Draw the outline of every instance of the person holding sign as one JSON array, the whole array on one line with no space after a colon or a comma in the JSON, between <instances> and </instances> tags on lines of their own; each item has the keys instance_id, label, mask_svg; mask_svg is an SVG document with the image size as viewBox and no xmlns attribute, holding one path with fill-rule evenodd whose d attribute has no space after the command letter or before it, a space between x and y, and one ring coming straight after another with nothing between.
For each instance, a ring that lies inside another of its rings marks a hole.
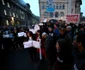
<instances>
[{"instance_id":1,"label":"person holding sign","mask_svg":"<svg viewBox=\"0 0 85 70\"><path fill-rule=\"evenodd\" d=\"M27 33L27 37L28 41L32 42L32 46L29 48L30 56L33 62L34 61L37 59L36 54L36 48L33 47L33 42L34 36L32 32L30 31L28 32Z\"/></svg>"}]
</instances>

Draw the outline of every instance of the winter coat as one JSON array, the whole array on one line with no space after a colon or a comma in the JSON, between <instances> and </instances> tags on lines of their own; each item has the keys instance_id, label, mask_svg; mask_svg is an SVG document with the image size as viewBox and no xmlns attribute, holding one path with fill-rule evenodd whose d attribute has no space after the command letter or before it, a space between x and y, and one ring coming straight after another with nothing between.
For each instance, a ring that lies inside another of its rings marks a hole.
<instances>
[{"instance_id":1,"label":"winter coat","mask_svg":"<svg viewBox=\"0 0 85 70\"><path fill-rule=\"evenodd\" d=\"M78 50L74 50L73 53L74 59L74 63L72 69L73 70L85 70L85 51L83 52L79 52Z\"/></svg>"}]
</instances>

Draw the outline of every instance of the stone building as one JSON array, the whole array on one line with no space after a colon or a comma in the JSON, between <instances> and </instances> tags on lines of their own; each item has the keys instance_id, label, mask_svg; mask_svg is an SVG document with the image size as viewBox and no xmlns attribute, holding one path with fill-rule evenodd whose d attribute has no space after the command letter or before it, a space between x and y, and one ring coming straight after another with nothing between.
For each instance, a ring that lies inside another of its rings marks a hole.
<instances>
[{"instance_id":1,"label":"stone building","mask_svg":"<svg viewBox=\"0 0 85 70\"><path fill-rule=\"evenodd\" d=\"M27 26L32 24L32 19L33 19L37 20L35 14L34 16L30 9L30 5L27 3L26 3L22 0L0 0L0 26L9 25L7 26L16 25L26 25Z\"/></svg>"},{"instance_id":2,"label":"stone building","mask_svg":"<svg viewBox=\"0 0 85 70\"><path fill-rule=\"evenodd\" d=\"M53 0L52 4L53 4L54 11L51 12L49 12L46 10L48 6L48 2L47 2L48 0L39 0L40 17L41 17L41 20L46 19L49 20L49 19L57 19L57 20L61 20L62 19L62 20L66 20L66 16L67 14L80 14L80 6L82 4L82 1L81 0ZM49 1L50 1L50 0Z\"/></svg>"}]
</instances>

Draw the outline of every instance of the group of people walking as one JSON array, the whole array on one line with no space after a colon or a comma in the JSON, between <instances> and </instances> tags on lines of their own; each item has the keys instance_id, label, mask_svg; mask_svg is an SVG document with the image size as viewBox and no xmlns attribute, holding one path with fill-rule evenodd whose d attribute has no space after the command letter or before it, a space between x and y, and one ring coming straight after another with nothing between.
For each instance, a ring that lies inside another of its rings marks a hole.
<instances>
[{"instance_id":1,"label":"group of people walking","mask_svg":"<svg viewBox=\"0 0 85 70\"><path fill-rule=\"evenodd\" d=\"M42 60L45 59L47 59L47 64L48 64L47 66L48 70L85 70L85 27L84 29L85 25L85 24L80 24L82 25L76 26L77 25L70 23L72 24L68 24L62 23L64 24L59 23L57 24L43 23L43 25L38 27L40 27L39 31L38 29L34 35L33 32L28 29L30 28L17 27L7 28L9 27L1 28L0 31L0 55L2 55L2 51L4 50L5 54L8 55L10 50L11 49L18 50L22 50L24 49L23 42L30 40L34 40L40 42L41 44L41 50L42 56ZM28 48L29 52L30 52L30 56L32 60L32 61L36 61L39 60L39 56L38 54L40 49L38 49L31 47L32 48ZM22 32L24 33L24 35L19 37L18 34L18 33Z\"/></svg>"}]
</instances>

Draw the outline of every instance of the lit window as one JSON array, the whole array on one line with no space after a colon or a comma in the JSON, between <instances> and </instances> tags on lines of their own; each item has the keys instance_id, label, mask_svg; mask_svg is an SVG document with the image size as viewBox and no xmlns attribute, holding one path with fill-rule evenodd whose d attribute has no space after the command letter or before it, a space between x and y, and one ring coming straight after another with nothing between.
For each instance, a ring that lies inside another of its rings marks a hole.
<instances>
[{"instance_id":1,"label":"lit window","mask_svg":"<svg viewBox=\"0 0 85 70\"><path fill-rule=\"evenodd\" d=\"M10 9L10 5L7 1L7 5Z\"/></svg>"},{"instance_id":2,"label":"lit window","mask_svg":"<svg viewBox=\"0 0 85 70\"><path fill-rule=\"evenodd\" d=\"M7 15L6 9L5 11L4 9L4 14Z\"/></svg>"},{"instance_id":3,"label":"lit window","mask_svg":"<svg viewBox=\"0 0 85 70\"><path fill-rule=\"evenodd\" d=\"M9 25L9 21L7 19L6 21L6 25Z\"/></svg>"},{"instance_id":4,"label":"lit window","mask_svg":"<svg viewBox=\"0 0 85 70\"><path fill-rule=\"evenodd\" d=\"M13 13L13 17L15 17L15 13Z\"/></svg>"},{"instance_id":5,"label":"lit window","mask_svg":"<svg viewBox=\"0 0 85 70\"><path fill-rule=\"evenodd\" d=\"M5 4L4 0L2 0L2 4L5 5Z\"/></svg>"}]
</instances>

